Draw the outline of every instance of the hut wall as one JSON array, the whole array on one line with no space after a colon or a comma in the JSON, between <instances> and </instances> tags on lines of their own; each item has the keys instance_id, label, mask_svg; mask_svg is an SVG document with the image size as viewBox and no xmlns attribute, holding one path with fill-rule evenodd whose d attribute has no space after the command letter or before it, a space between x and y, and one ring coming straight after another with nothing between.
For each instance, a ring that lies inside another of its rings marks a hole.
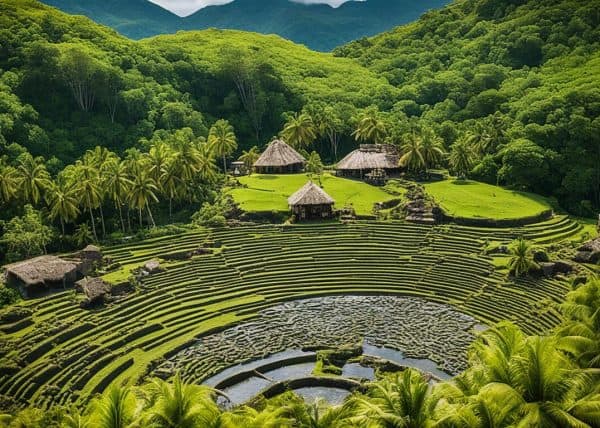
<instances>
[{"instance_id":1,"label":"hut wall","mask_svg":"<svg viewBox=\"0 0 600 428\"><path fill-rule=\"evenodd\" d=\"M311 220L328 219L333 217L333 210L332 205L297 205L292 207L292 212L296 217L298 221L307 220Z\"/></svg>"},{"instance_id":2,"label":"hut wall","mask_svg":"<svg viewBox=\"0 0 600 428\"><path fill-rule=\"evenodd\" d=\"M304 167L302 163L293 164L284 166L255 166L255 172L261 174L285 174L298 173L303 171Z\"/></svg>"}]
</instances>

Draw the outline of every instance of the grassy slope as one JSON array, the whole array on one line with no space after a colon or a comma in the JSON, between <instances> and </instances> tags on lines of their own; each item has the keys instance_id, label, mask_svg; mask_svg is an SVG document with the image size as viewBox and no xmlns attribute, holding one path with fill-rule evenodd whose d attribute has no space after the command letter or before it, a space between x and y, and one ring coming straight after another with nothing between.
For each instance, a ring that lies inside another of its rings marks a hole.
<instances>
[{"instance_id":1,"label":"grassy slope","mask_svg":"<svg viewBox=\"0 0 600 428\"><path fill-rule=\"evenodd\" d=\"M462 182L451 180L425 184L427 191L441 206L447 212L455 217L475 218L512 219L533 216L551 208L543 197L527 193L508 190L497 186L472 181Z\"/></svg>"},{"instance_id":2,"label":"grassy slope","mask_svg":"<svg viewBox=\"0 0 600 428\"><path fill-rule=\"evenodd\" d=\"M243 177L238 180L249 188L237 188L230 191L236 202L246 211L288 211L287 198L305 184L309 177L305 174L281 175L255 175ZM376 187L361 182L333 176L325 173L322 180L324 190L335 199L337 208L341 208L348 204L352 204L358 215L368 215L372 213L373 205L377 202L381 202L395 197Z\"/></svg>"}]
</instances>

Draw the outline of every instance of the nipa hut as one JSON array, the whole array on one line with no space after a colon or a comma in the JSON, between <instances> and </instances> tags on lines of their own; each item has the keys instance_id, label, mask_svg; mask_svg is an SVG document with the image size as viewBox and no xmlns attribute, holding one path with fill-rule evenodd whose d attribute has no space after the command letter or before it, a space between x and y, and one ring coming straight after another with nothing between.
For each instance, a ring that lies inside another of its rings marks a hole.
<instances>
[{"instance_id":1,"label":"nipa hut","mask_svg":"<svg viewBox=\"0 0 600 428\"><path fill-rule=\"evenodd\" d=\"M397 150L392 145L362 145L357 149L350 153L339 162L336 167L337 175L344 176L360 177L361 178L375 170L382 170L387 176L399 173L399 156Z\"/></svg>"},{"instance_id":2,"label":"nipa hut","mask_svg":"<svg viewBox=\"0 0 600 428\"><path fill-rule=\"evenodd\" d=\"M54 287L65 287L74 283L77 279L79 275L79 264L74 261L65 260L55 256L46 255L5 266L5 277L7 284L18 287L25 296L31 296L46 289Z\"/></svg>"},{"instance_id":3,"label":"nipa hut","mask_svg":"<svg viewBox=\"0 0 600 428\"><path fill-rule=\"evenodd\" d=\"M288 203L292 212L298 220L321 219L327 219L333 217L333 206L335 202L324 190L311 181L309 181L298 191L288 198Z\"/></svg>"},{"instance_id":4,"label":"nipa hut","mask_svg":"<svg viewBox=\"0 0 600 428\"><path fill-rule=\"evenodd\" d=\"M253 165L255 172L263 174L294 173L301 172L306 162L305 158L287 144L281 140L274 140L267 148Z\"/></svg>"},{"instance_id":5,"label":"nipa hut","mask_svg":"<svg viewBox=\"0 0 600 428\"><path fill-rule=\"evenodd\" d=\"M87 307L99 303L103 303L106 298L110 295L112 287L110 284L97 277L91 278L87 277L80 280L75 283L76 290L84 294L86 299L81 302L81 307Z\"/></svg>"}]
</instances>

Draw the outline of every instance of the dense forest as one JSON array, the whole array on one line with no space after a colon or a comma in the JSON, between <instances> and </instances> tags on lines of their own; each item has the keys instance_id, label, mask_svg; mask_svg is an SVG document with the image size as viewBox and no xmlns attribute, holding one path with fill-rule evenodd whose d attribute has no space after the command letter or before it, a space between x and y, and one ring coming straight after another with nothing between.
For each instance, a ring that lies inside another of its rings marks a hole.
<instances>
[{"instance_id":1,"label":"dense forest","mask_svg":"<svg viewBox=\"0 0 600 428\"><path fill-rule=\"evenodd\" d=\"M447 145L453 145L462 130L473 131L475 140L485 137L488 152L475 167L473 176L482 180L527 188L539 193L556 196L567 209L580 214L591 214L600 203L600 53L600 5L599 1L575 0L463 0L439 11L432 11L415 23L369 39L363 39L337 49L335 55L358 59L361 64L383 76L401 91L391 112L412 118L423 126L434 128L444 139Z\"/></svg>"},{"instance_id":2,"label":"dense forest","mask_svg":"<svg viewBox=\"0 0 600 428\"><path fill-rule=\"evenodd\" d=\"M408 171L417 174L433 167L449 167L451 173L554 197L562 207L577 215L592 216L600 205L600 90L597 86L600 76L598 1L557 0L548 2L508 0L460 0L439 11L429 12L416 23L338 48L333 55L314 52L278 37L223 30L177 33L134 42L83 17L70 16L31 0L6 0L0 6L0 128L2 216L10 236L23 237L27 218L49 218L57 234L66 229L84 242L98 237L97 224L104 234L156 223L151 207L158 207L158 220L173 220L173 203L183 222L205 202L214 203L222 159L243 156L249 162L279 132L294 146L318 153L325 163L334 163L361 141L398 145ZM125 189L106 190L122 176ZM95 183L100 189L80 189L85 182ZM192 169L184 173L174 168L188 163ZM134 182L144 197L130 191ZM28 203L34 211L27 213L22 208ZM173 176L182 177L184 184L174 182ZM137 171L152 171L141 177ZM45 240L32 247L43 248Z\"/></svg>"}]
</instances>

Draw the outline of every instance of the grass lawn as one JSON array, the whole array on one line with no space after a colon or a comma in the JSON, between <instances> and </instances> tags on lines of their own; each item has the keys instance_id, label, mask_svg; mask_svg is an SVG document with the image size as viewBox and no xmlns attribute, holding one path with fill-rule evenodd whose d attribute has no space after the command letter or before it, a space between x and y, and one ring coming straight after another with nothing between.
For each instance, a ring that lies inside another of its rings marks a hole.
<instances>
[{"instance_id":1,"label":"grass lawn","mask_svg":"<svg viewBox=\"0 0 600 428\"><path fill-rule=\"evenodd\" d=\"M471 218L514 219L536 215L551 207L545 199L538 195L504 189L500 187L473 181L444 180L443 181L425 184L426 190L447 213L456 217Z\"/></svg>"},{"instance_id":2,"label":"grass lawn","mask_svg":"<svg viewBox=\"0 0 600 428\"><path fill-rule=\"evenodd\" d=\"M248 212L276 211L285 212L289 210L287 202L287 198L302 187L309 179L307 174L273 175L264 175L254 174L239 178L240 182L249 187L231 189L229 192L242 209ZM385 192L380 188L358 181L338 177L325 173L322 177L323 188L329 195L335 199L335 207L342 208L348 204L352 204L358 215L368 215L372 213L374 203L399 198Z\"/></svg>"}]
</instances>

